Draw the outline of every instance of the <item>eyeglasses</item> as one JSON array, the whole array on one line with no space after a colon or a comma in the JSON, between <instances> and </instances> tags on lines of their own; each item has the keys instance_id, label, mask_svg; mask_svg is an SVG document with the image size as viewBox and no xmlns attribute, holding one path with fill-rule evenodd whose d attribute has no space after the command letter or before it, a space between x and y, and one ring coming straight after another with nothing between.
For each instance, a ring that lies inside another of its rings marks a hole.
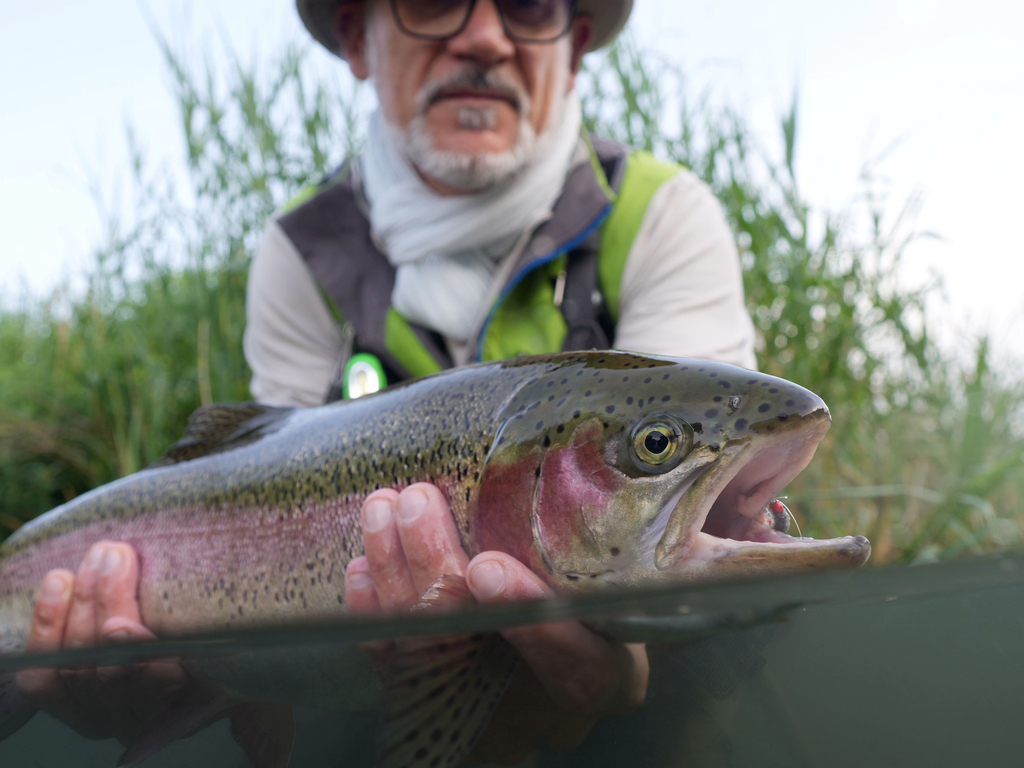
<instances>
[{"instance_id":1,"label":"eyeglasses","mask_svg":"<svg viewBox=\"0 0 1024 768\"><path fill-rule=\"evenodd\" d=\"M506 34L512 40L524 43L550 43L569 33L576 12L577 0L494 0ZM444 40L457 36L466 29L478 0L391 0L391 8L398 26L403 33L416 38L430 40Z\"/></svg>"}]
</instances>

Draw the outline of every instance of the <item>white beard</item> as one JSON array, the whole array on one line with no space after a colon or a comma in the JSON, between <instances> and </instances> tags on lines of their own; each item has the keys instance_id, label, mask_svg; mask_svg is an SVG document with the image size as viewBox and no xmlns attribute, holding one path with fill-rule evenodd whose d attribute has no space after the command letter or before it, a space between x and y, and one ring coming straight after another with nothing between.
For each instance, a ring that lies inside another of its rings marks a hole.
<instances>
[{"instance_id":1,"label":"white beard","mask_svg":"<svg viewBox=\"0 0 1024 768\"><path fill-rule=\"evenodd\" d=\"M537 135L529 121L529 104L521 110L515 146L501 152L463 152L437 149L427 127L426 118L421 115L414 118L405 132L400 134L401 147L408 159L423 175L455 189L466 192L480 192L505 183L522 171L535 157L538 141ZM493 108L462 108L458 115L460 127L471 130L490 130L497 122L497 110Z\"/></svg>"}]
</instances>

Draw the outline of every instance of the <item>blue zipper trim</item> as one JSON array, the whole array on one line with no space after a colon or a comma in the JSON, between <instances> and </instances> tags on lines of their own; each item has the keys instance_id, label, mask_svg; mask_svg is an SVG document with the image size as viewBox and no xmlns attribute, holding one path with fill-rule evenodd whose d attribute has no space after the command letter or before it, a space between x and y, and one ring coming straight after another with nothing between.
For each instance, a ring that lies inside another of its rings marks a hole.
<instances>
[{"instance_id":1,"label":"blue zipper trim","mask_svg":"<svg viewBox=\"0 0 1024 768\"><path fill-rule=\"evenodd\" d=\"M492 306L479 335L475 358L475 362L482 362L483 347L490 327L499 309L509 296L528 274L548 264L582 244L592 233L601 227L610 215L613 209L613 204L609 203L593 222L582 232L577 236L549 254L532 261L521 269L504 288Z\"/></svg>"}]
</instances>

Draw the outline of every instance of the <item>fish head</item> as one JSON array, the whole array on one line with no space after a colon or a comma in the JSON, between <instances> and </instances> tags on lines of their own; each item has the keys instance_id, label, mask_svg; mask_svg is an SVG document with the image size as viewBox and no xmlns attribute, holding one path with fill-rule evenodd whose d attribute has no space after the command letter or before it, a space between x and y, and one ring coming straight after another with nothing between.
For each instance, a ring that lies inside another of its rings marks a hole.
<instances>
[{"instance_id":1,"label":"fish head","mask_svg":"<svg viewBox=\"0 0 1024 768\"><path fill-rule=\"evenodd\" d=\"M808 463L831 422L827 406L817 395L791 382L736 367L711 362L596 352L561 356L557 364L524 385L506 405L483 473L473 534L477 550L503 549L527 564L560 592L582 592L613 585L646 585L862 564L870 554L870 545L863 536L820 540L791 537L772 507L777 495Z\"/></svg>"}]
</instances>

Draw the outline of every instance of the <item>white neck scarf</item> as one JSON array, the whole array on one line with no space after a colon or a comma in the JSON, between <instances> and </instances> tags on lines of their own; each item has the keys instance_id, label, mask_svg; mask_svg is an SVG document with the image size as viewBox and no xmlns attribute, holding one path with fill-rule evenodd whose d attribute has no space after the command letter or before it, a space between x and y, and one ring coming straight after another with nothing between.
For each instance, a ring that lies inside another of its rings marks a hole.
<instances>
[{"instance_id":1,"label":"white neck scarf","mask_svg":"<svg viewBox=\"0 0 1024 768\"><path fill-rule=\"evenodd\" d=\"M397 271L392 297L393 306L406 318L462 343L468 340L482 320L493 279L503 259L510 254L521 237L550 217L553 206L561 193L579 138L582 118L580 102L574 92L567 97L562 123L538 138L538 153L522 171L504 185L478 193L443 196L428 188L399 149L379 110L372 116L361 168L373 236Z\"/></svg>"}]
</instances>

